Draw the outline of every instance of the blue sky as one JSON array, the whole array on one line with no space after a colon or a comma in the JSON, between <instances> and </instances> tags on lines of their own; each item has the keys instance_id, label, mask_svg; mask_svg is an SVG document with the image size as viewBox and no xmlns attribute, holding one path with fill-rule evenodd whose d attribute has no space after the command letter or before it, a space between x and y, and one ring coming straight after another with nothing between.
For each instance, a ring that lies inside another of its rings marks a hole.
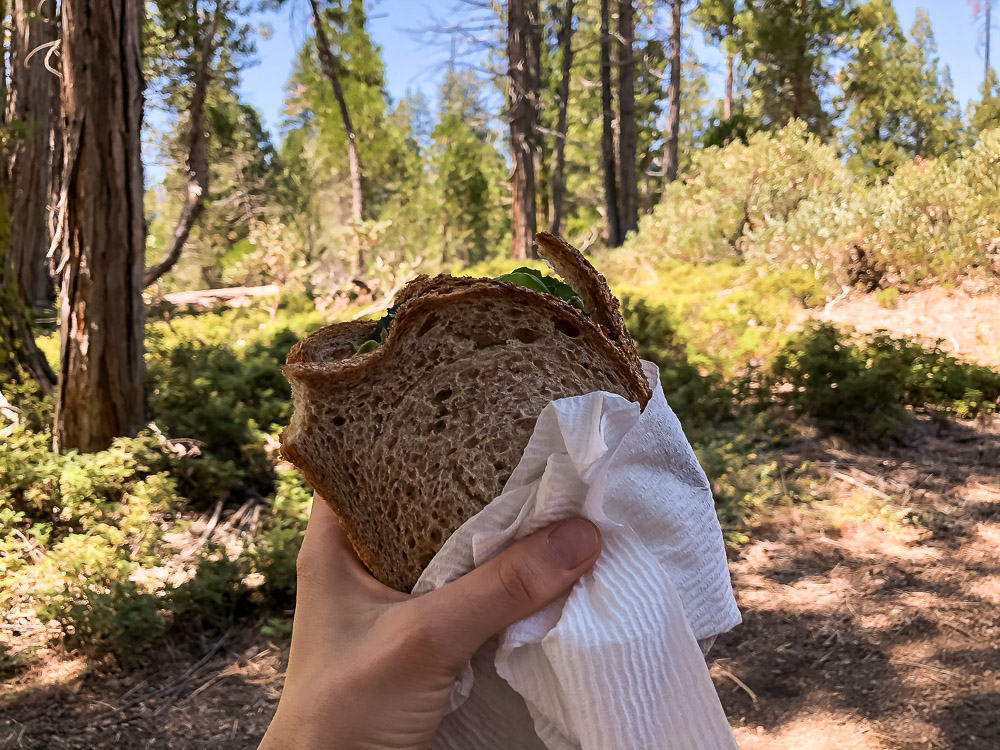
<instances>
[{"instance_id":1,"label":"blue sky","mask_svg":"<svg viewBox=\"0 0 1000 750\"><path fill-rule=\"evenodd\" d=\"M376 0L370 7L370 31L374 41L382 46L389 92L397 101L409 90L422 90L432 103L450 50L447 39L416 33L421 29L456 18L455 5L448 0ZM307 0L296 0L280 11L255 16L254 23L270 25L272 32L269 37L257 39L259 64L245 71L242 90L247 100L259 108L276 140L285 90L295 52L307 33L309 12ZM895 4L902 26L908 31L920 6L928 10L936 37L941 61L950 66L957 99L964 105L977 97L983 69L982 49L978 44L978 32L972 21L968 6L961 0L896 0ZM709 78L714 94L722 88L720 58L716 51L698 43L699 56L709 70Z\"/></svg>"}]
</instances>

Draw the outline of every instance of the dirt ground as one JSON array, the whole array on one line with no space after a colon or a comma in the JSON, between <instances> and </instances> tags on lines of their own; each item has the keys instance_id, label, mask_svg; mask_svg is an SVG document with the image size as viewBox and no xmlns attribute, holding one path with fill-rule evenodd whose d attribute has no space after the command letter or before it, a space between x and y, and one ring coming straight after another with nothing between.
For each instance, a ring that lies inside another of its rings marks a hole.
<instances>
[{"instance_id":1,"label":"dirt ground","mask_svg":"<svg viewBox=\"0 0 1000 750\"><path fill-rule=\"evenodd\" d=\"M803 317L815 317L843 326L851 326L863 332L885 329L895 336L915 336L931 343L940 338L943 349L959 357L994 367L1000 366L1000 296L995 287L979 281L968 280L958 287L949 289L936 286L898 296L895 308L886 308L880 304L876 295L854 294L824 310L806 312Z\"/></svg>"},{"instance_id":2,"label":"dirt ground","mask_svg":"<svg viewBox=\"0 0 1000 750\"><path fill-rule=\"evenodd\" d=\"M757 520L750 543L732 555L731 570L745 623L720 639L710 655L711 671L740 745L744 750L941 748L1000 749L1000 420L942 425L920 416L903 445L871 452L835 440L804 439L784 454L789 465L808 460L823 479L827 497L817 502L781 509ZM0 703L0 748L247 748L257 744L276 706L288 647L263 638L256 624L179 652L169 648L149 654L143 667L126 672L64 653L50 652L22 674L4 683Z\"/></svg>"}]
</instances>

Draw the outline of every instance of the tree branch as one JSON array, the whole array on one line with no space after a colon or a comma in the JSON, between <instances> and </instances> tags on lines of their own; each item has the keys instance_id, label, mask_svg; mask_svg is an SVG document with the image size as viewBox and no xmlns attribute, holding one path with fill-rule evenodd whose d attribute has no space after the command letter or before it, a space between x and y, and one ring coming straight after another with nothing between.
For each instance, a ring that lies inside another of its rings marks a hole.
<instances>
[{"instance_id":1,"label":"tree branch","mask_svg":"<svg viewBox=\"0 0 1000 750\"><path fill-rule=\"evenodd\" d=\"M204 202L209 186L209 171L207 145L204 129L204 107L208 87L212 77L212 67L217 45L216 34L219 17L224 5L224 0L217 0L202 43L201 54L190 105L187 168L187 193L178 221L165 252L157 262L145 272L144 285L149 286L169 271L177 262L194 225L204 211Z\"/></svg>"}]
</instances>

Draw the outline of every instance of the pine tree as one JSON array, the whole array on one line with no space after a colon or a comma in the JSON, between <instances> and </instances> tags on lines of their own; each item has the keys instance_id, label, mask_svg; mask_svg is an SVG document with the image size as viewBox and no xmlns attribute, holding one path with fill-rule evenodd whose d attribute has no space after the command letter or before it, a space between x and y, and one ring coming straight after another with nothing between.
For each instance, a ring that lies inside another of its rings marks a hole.
<instances>
[{"instance_id":1,"label":"pine tree","mask_svg":"<svg viewBox=\"0 0 1000 750\"><path fill-rule=\"evenodd\" d=\"M191 43L194 62L190 97L186 103L187 115L187 126L185 136L185 162L186 182L182 206L173 231L161 257L144 273L144 285L149 286L172 269L179 259L192 230L204 211L204 207L209 187L210 173L205 121L205 102L214 72L220 16L224 11L222 0L216 0L214 10L197 27ZM195 0L193 16L199 21L198 4Z\"/></svg>"},{"instance_id":2,"label":"pine tree","mask_svg":"<svg viewBox=\"0 0 1000 750\"><path fill-rule=\"evenodd\" d=\"M558 112L553 139L553 151L551 173L551 198L549 216L549 232L559 236L563 219L563 203L565 188L565 151L567 132L567 116L569 102L573 52L573 29L575 6L575 0L566 0L559 23L558 41L560 68L558 91L556 97Z\"/></svg>"},{"instance_id":3,"label":"pine tree","mask_svg":"<svg viewBox=\"0 0 1000 750\"><path fill-rule=\"evenodd\" d=\"M679 138L680 126L682 62L682 0L670 0L671 21L670 34L670 63L668 96L669 104L663 163L664 183L672 182L677 179L679 164Z\"/></svg>"},{"instance_id":4,"label":"pine tree","mask_svg":"<svg viewBox=\"0 0 1000 750\"><path fill-rule=\"evenodd\" d=\"M512 166L513 222L512 253L514 258L527 258L534 255L533 244L537 227L536 212L537 168L541 163L541 145L539 129L539 112L541 89L541 27L538 0L510 0L507 4L507 92Z\"/></svg>"},{"instance_id":5,"label":"pine tree","mask_svg":"<svg viewBox=\"0 0 1000 750\"><path fill-rule=\"evenodd\" d=\"M506 169L502 158L492 142L488 126L490 115L480 99L480 84L472 71L457 71L453 67L446 75L441 87L438 123L433 131L433 157L432 166L439 203L438 225L441 233L442 262L457 260L469 264L485 260L499 239L495 230L497 217L503 210L493 186L506 179Z\"/></svg>"},{"instance_id":6,"label":"pine tree","mask_svg":"<svg viewBox=\"0 0 1000 750\"><path fill-rule=\"evenodd\" d=\"M635 86L635 11L632 0L620 0L619 4L617 65L618 69L618 149L617 158L619 181L619 211L622 238L638 229L638 188L636 166L637 132Z\"/></svg>"},{"instance_id":7,"label":"pine tree","mask_svg":"<svg viewBox=\"0 0 1000 750\"><path fill-rule=\"evenodd\" d=\"M612 80L611 42L612 34L610 20L609 0L600 0L600 80L601 102L601 165L604 182L604 200L608 246L615 247L621 245L623 238L619 213L618 188L613 122L614 118Z\"/></svg>"},{"instance_id":8,"label":"pine tree","mask_svg":"<svg viewBox=\"0 0 1000 750\"><path fill-rule=\"evenodd\" d=\"M843 144L853 166L866 169L873 177L885 179L902 163L915 157L930 158L939 156L958 144L960 124L947 71L939 69L933 35L926 13L919 10L910 41L903 33L892 5L888 0L871 0L856 11L856 33L851 43L852 55L840 75L843 94L842 105L849 106L842 135Z\"/></svg>"},{"instance_id":9,"label":"pine tree","mask_svg":"<svg viewBox=\"0 0 1000 750\"><path fill-rule=\"evenodd\" d=\"M749 67L749 81L753 94L749 109L752 116L759 117L767 127L779 127L796 118L805 121L812 132L826 136L832 132L833 116L822 94L832 75L831 59L841 51L843 35L851 28L850 0L748 0L736 18L739 32L737 36L739 54Z\"/></svg>"},{"instance_id":10,"label":"pine tree","mask_svg":"<svg viewBox=\"0 0 1000 750\"><path fill-rule=\"evenodd\" d=\"M11 226L10 251L17 274L22 299L31 307L43 308L54 300L54 285L50 277L46 258L50 244L48 206L53 189L58 152L52 145L58 138L58 77L45 67L46 54L58 38L54 2L39 3L32 0L13 0L11 12L10 87L7 105L7 119L19 132L13 143L9 167L11 176L11 213L18 218Z\"/></svg>"},{"instance_id":11,"label":"pine tree","mask_svg":"<svg viewBox=\"0 0 1000 750\"><path fill-rule=\"evenodd\" d=\"M140 38L144 6L137 0L61 0L62 47L61 52L65 145L65 165L58 228L62 264L60 373L54 430L54 448L94 451L106 448L116 436L133 435L143 426L143 355L144 311L142 298L145 233L142 198L141 134L143 82Z\"/></svg>"},{"instance_id":12,"label":"pine tree","mask_svg":"<svg viewBox=\"0 0 1000 750\"><path fill-rule=\"evenodd\" d=\"M0 350L0 383L13 382L17 383L32 378L43 392L50 392L55 382L55 377L35 343L28 314L18 290L18 281L10 251L11 223L7 200L8 183L5 169L0 169L0 338L5 344ZM6 56L0 51L0 114L6 110L7 88ZM0 142L6 142L11 136L9 123L3 122L0 128ZM6 0L0 0L0 22L6 18ZM0 150L0 158L8 155Z\"/></svg>"},{"instance_id":13,"label":"pine tree","mask_svg":"<svg viewBox=\"0 0 1000 750\"><path fill-rule=\"evenodd\" d=\"M737 38L739 31L737 17L743 5L737 0L699 0L691 15L692 19L703 31L708 41L719 46L725 56L725 81L722 120L729 123L733 116L735 62L739 42Z\"/></svg>"},{"instance_id":14,"label":"pine tree","mask_svg":"<svg viewBox=\"0 0 1000 750\"><path fill-rule=\"evenodd\" d=\"M994 69L990 68L987 73L987 77L980 89L980 101L970 105L968 133L969 140L974 143L981 133L986 130L1000 127L1000 81Z\"/></svg>"}]
</instances>

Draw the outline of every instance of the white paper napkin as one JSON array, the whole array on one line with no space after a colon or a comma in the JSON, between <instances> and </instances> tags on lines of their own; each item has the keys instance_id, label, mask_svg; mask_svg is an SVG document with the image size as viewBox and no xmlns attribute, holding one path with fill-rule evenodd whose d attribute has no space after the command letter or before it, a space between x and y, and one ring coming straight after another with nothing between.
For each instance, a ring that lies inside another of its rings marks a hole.
<instances>
[{"instance_id":1,"label":"white paper napkin","mask_svg":"<svg viewBox=\"0 0 1000 750\"><path fill-rule=\"evenodd\" d=\"M560 601L509 628L481 649L455 685L451 710L431 745L438 750L617 750L656 748L711 750L736 747L699 646L741 622L733 596L722 537L708 482L663 394L655 364L642 363L654 393L645 410L617 395L601 392L554 401L543 409L521 460L500 495L452 535L419 578L413 593L432 591L486 561L514 541L560 519L577 514L591 519L601 528L605 546L596 566Z\"/></svg>"}]
</instances>

